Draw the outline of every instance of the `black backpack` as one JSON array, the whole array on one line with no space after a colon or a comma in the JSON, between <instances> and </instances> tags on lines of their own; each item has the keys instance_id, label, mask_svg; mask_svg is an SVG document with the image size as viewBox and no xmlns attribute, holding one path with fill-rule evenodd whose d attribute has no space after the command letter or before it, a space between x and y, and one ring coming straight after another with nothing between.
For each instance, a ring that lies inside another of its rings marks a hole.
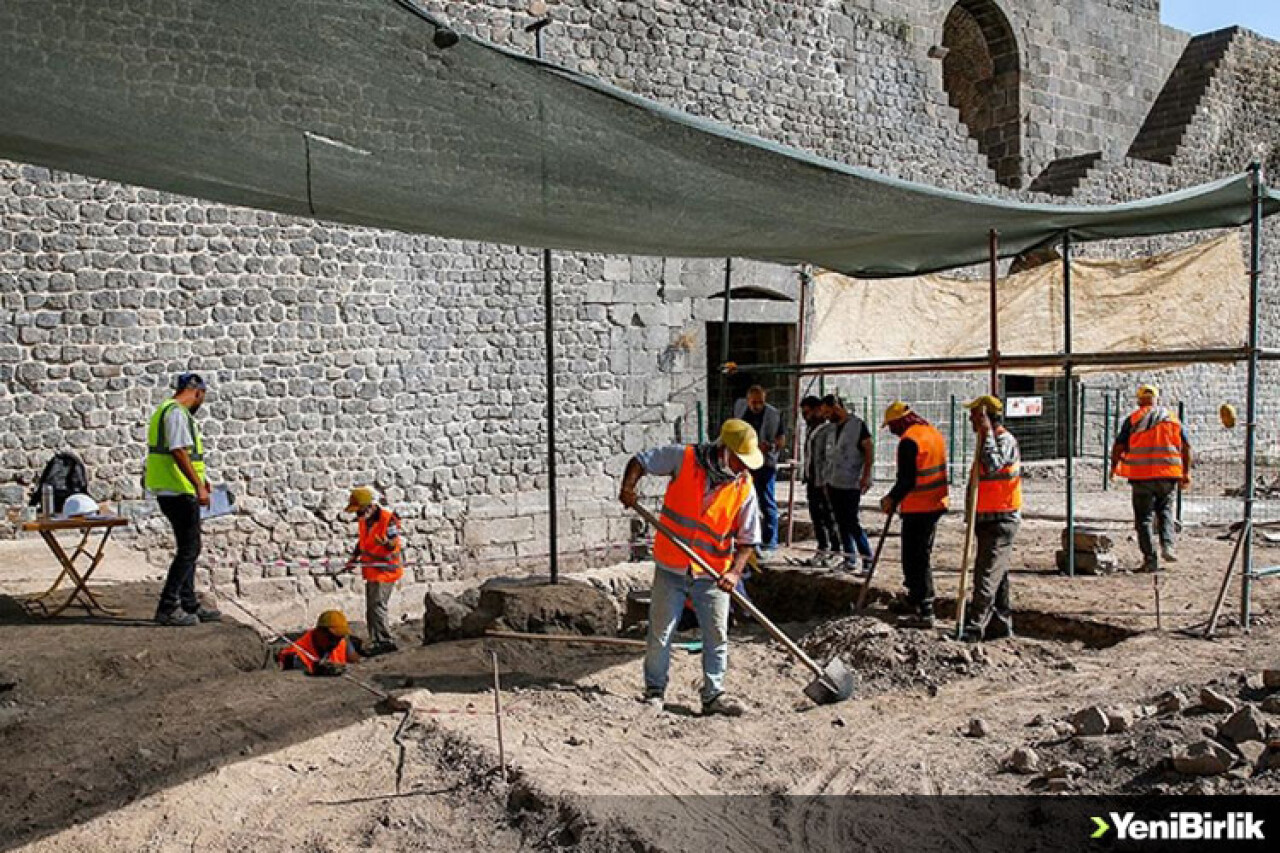
<instances>
[{"instance_id":1,"label":"black backpack","mask_svg":"<svg viewBox=\"0 0 1280 853\"><path fill-rule=\"evenodd\" d=\"M29 505L40 507L42 491L45 485L52 485L54 493L54 512L61 512L65 502L71 495L87 492L87 469L78 456L70 452L60 452L53 456L44 468L29 499Z\"/></svg>"}]
</instances>

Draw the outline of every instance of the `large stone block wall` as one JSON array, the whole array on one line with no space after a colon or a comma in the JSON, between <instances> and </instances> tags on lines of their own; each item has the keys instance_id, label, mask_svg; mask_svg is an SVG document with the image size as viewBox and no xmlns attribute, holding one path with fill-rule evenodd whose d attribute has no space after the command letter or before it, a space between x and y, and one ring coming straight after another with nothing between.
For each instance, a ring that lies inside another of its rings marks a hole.
<instances>
[{"instance_id":1,"label":"large stone block wall","mask_svg":"<svg viewBox=\"0 0 1280 853\"><path fill-rule=\"evenodd\" d=\"M359 229L230 207L3 162L0 177L0 500L10 508L0 534L12 534L24 492L50 453L70 446L90 463L96 494L139 516L135 542L162 562L169 538L138 489L145 418L180 369L201 369L215 386L203 418L214 474L240 495L241 515L211 524L204 578L259 600L307 598L312 609L354 598L288 561L347 553L352 530L338 512L350 485L372 481L405 517L412 542L412 584L543 567L547 520L540 252ZM545 32L549 58L677 107L840 160L943 186L1008 196L946 98L940 61L929 57L951 5L899 0L697 2L585 0L550 4L557 23ZM705 324L720 320L721 262L555 254L561 545L568 566L620 556L630 523L612 498L624 459L645 445L693 434L695 403L706 398ZM1091 150L1125 151L1187 37L1160 25L1155 0L1004 1L999 4L1020 41L1027 177L1055 158ZM1239 152L1275 129L1277 83L1253 67L1275 65L1274 43L1256 40L1240 50L1236 82L1222 85L1213 156L1198 148L1168 168L1110 159L1079 195L1102 202L1191 183L1236 170ZM523 0L431 4L466 31L532 53ZM757 264L738 264L734 284L758 284L793 301L736 304L735 321L794 322L795 274ZM1275 260L1268 259L1268 318L1277 321ZM1187 388L1218 379L1206 371L1185 371Z\"/></svg>"}]
</instances>

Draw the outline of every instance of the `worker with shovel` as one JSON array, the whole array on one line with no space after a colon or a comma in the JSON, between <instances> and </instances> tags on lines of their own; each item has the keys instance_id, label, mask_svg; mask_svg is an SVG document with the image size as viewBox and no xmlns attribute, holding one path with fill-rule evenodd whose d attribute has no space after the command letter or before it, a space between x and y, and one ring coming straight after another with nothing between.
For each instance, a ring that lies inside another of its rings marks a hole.
<instances>
[{"instance_id":1,"label":"worker with shovel","mask_svg":"<svg viewBox=\"0 0 1280 853\"><path fill-rule=\"evenodd\" d=\"M904 580L907 591L902 627L932 628L934 624L934 585L931 566L931 555L937 524L948 506L946 442L941 433L902 401L895 401L886 410L883 423L898 439L896 483L881 501L881 509L888 515L896 510L902 516L901 545Z\"/></svg>"},{"instance_id":2,"label":"worker with shovel","mask_svg":"<svg viewBox=\"0 0 1280 853\"><path fill-rule=\"evenodd\" d=\"M761 538L756 495L750 474L764 462L755 430L743 420L726 420L716 443L684 446L672 445L641 452L627 462L618 499L628 508L638 507L637 483L646 474L669 477L660 520L714 570L723 574L714 578L662 532L655 534L654 555L656 565L650 601L647 646L644 667L645 701L661 708L667 684L673 636L687 596L693 603L701 627L703 644L702 715L741 716L745 708L726 694L723 687L728 661L728 623L731 591L739 583L748 560Z\"/></svg>"},{"instance_id":3,"label":"worker with shovel","mask_svg":"<svg viewBox=\"0 0 1280 853\"><path fill-rule=\"evenodd\" d=\"M388 605L395 584L403 575L402 543L399 520L395 513L378 505L372 487L356 487L350 494L346 512L356 513L358 523L358 541L347 565L347 570L359 565L366 587L366 618L370 644L366 650L366 656L371 657L396 651L397 647L388 627Z\"/></svg>"},{"instance_id":4,"label":"worker with shovel","mask_svg":"<svg viewBox=\"0 0 1280 853\"><path fill-rule=\"evenodd\" d=\"M962 638L972 642L1014 636L1009 581L1011 550L1021 522L1022 488L1019 446L1015 438L1002 424L1003 406L999 399L989 394L965 403L976 438L975 446L979 455L975 524L976 545L973 599L968 611Z\"/></svg>"}]
</instances>

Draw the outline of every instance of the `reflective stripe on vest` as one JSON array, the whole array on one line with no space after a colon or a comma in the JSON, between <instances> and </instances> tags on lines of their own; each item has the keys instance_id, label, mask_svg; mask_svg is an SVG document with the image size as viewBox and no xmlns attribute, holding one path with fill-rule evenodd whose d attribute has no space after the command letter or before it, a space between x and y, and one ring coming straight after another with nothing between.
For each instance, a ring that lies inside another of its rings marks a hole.
<instances>
[{"instance_id":1,"label":"reflective stripe on vest","mask_svg":"<svg viewBox=\"0 0 1280 853\"><path fill-rule=\"evenodd\" d=\"M1131 430L1128 449L1123 453L1119 473L1130 480L1179 479L1183 478L1181 425L1175 418L1170 416L1155 425L1139 431L1139 427L1151 411L1149 406L1137 410L1130 417L1129 422Z\"/></svg>"},{"instance_id":2,"label":"reflective stripe on vest","mask_svg":"<svg viewBox=\"0 0 1280 853\"><path fill-rule=\"evenodd\" d=\"M945 440L937 428L927 424L915 424L905 431L901 439L911 439L917 446L917 474L915 486L900 503L899 512L908 514L934 512L948 508L948 493Z\"/></svg>"},{"instance_id":3,"label":"reflective stripe on vest","mask_svg":"<svg viewBox=\"0 0 1280 853\"><path fill-rule=\"evenodd\" d=\"M145 467L145 487L152 492L164 491L195 495L197 489L182 472L167 445L164 421L171 408L182 405L172 398L160 405L152 414L148 427L148 450ZM188 449L188 457L196 474L203 479L205 471L202 437L194 418L184 407L183 412L187 418L193 439L193 446Z\"/></svg>"},{"instance_id":4,"label":"reflective stripe on vest","mask_svg":"<svg viewBox=\"0 0 1280 853\"><path fill-rule=\"evenodd\" d=\"M327 655L321 655L316 644L315 629L311 629L294 642L305 651L306 655L302 654L290 644L281 650L278 656L278 662L281 667L286 666L289 658L294 657L300 660L308 673L313 673L317 661L327 662L337 665L345 665L349 662L347 651L347 638L341 638L335 647Z\"/></svg>"},{"instance_id":5,"label":"reflective stripe on vest","mask_svg":"<svg viewBox=\"0 0 1280 853\"><path fill-rule=\"evenodd\" d=\"M388 529L392 523L399 525L399 519L389 510L379 507L376 515L371 519L363 518L359 519L358 547L360 551L359 561L362 568L362 577L367 581L382 583L394 583L403 576L401 537L398 536L388 544L381 544L386 538Z\"/></svg>"},{"instance_id":6,"label":"reflective stripe on vest","mask_svg":"<svg viewBox=\"0 0 1280 853\"><path fill-rule=\"evenodd\" d=\"M981 513L1006 513L1019 511L1022 506L1022 479L1020 473L1020 454L1015 445L1014 458L1011 463L991 473L982 472L979 477L976 512ZM1006 433L1003 427L997 427L996 436Z\"/></svg>"},{"instance_id":7,"label":"reflective stripe on vest","mask_svg":"<svg viewBox=\"0 0 1280 853\"><path fill-rule=\"evenodd\" d=\"M751 480L744 474L714 491L706 510L702 508L706 486L706 473L698 463L694 446L686 446L679 472L667 487L661 514L662 521L713 568L722 573L730 567L736 547L734 536L738 514L752 491ZM667 567L690 570L695 576L706 573L663 533L659 532L655 535L654 554L656 561Z\"/></svg>"}]
</instances>

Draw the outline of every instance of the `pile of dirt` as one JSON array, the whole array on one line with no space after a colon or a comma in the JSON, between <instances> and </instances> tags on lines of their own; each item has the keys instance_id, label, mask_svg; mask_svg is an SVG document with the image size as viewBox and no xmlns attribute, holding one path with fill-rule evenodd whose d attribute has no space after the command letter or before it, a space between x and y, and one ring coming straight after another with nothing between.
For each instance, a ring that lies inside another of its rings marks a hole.
<instances>
[{"instance_id":1,"label":"pile of dirt","mask_svg":"<svg viewBox=\"0 0 1280 853\"><path fill-rule=\"evenodd\" d=\"M1016 670L1042 670L1047 666L1071 666L1064 653L1053 645L1024 639L1015 639L986 644L970 644L957 641L941 630L901 630L871 616L852 616L817 626L800 643L814 659L823 662L839 656L858 675L858 694L877 693L908 689L923 689L933 694L941 686L958 679L975 677L994 670L1011 670L1005 677L1017 680Z\"/></svg>"}]
</instances>

